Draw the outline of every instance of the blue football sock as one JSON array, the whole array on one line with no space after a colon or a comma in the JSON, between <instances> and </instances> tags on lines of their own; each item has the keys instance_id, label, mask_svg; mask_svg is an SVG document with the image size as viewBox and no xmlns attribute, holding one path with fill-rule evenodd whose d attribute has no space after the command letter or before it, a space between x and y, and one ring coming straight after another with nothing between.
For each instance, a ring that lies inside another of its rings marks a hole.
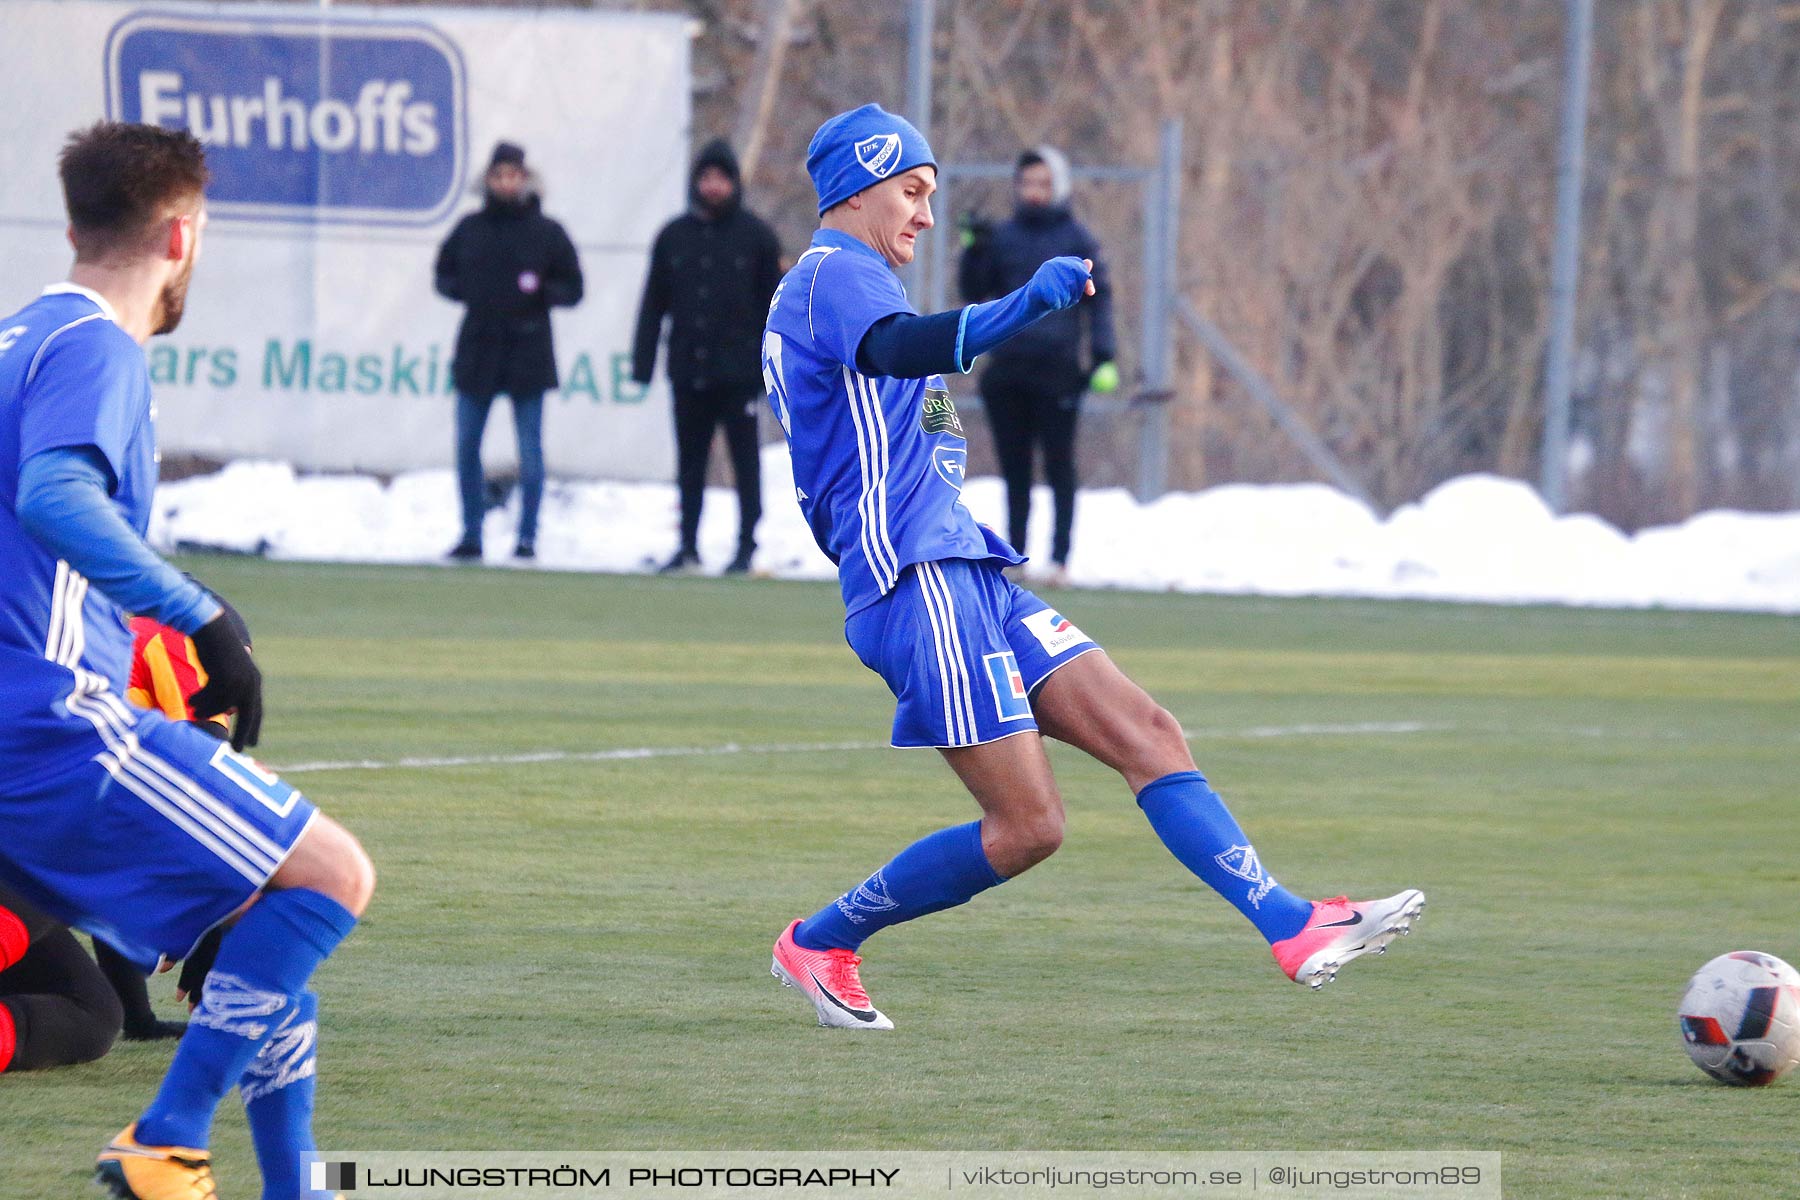
<instances>
[{"instance_id":1,"label":"blue football sock","mask_svg":"<svg viewBox=\"0 0 1800 1200\"><path fill-rule=\"evenodd\" d=\"M357 920L339 904L319 892L291 888L265 894L225 936L197 1008L155 1099L139 1120L135 1137L143 1144L206 1148L216 1107L227 1092L237 1084L259 1049L294 1013L314 969L349 933Z\"/></svg>"},{"instance_id":2,"label":"blue football sock","mask_svg":"<svg viewBox=\"0 0 1800 1200\"><path fill-rule=\"evenodd\" d=\"M312 1196L309 1190L296 1191L296 1181L301 1181L303 1155L315 1150L311 1126L316 1085L317 996L310 991L303 994L289 1016L252 1059L239 1084L258 1163L264 1181L263 1200L295 1200L296 1196Z\"/></svg>"},{"instance_id":3,"label":"blue football sock","mask_svg":"<svg viewBox=\"0 0 1800 1200\"><path fill-rule=\"evenodd\" d=\"M796 943L814 951L839 948L855 951L867 937L883 928L965 903L980 892L1005 881L991 867L981 843L980 821L936 831L908 847L863 883L807 919L795 932Z\"/></svg>"},{"instance_id":4,"label":"blue football sock","mask_svg":"<svg viewBox=\"0 0 1800 1200\"><path fill-rule=\"evenodd\" d=\"M1253 845L1201 773L1187 770L1156 779L1139 791L1137 800L1161 841L1181 863L1240 910L1271 944L1297 934L1312 915L1313 903L1282 888L1261 864Z\"/></svg>"}]
</instances>

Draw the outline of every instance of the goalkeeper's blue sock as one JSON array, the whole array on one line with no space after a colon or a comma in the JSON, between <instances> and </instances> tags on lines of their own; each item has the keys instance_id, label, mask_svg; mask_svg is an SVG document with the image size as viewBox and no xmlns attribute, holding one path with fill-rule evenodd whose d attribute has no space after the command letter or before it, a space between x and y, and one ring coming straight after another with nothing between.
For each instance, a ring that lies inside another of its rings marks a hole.
<instances>
[{"instance_id":1,"label":"goalkeeper's blue sock","mask_svg":"<svg viewBox=\"0 0 1800 1200\"><path fill-rule=\"evenodd\" d=\"M981 843L980 821L937 831L909 846L867 880L803 922L794 934L796 943L808 950L840 948L855 951L867 937L883 928L965 903L980 892L1005 881L991 867Z\"/></svg>"},{"instance_id":2,"label":"goalkeeper's blue sock","mask_svg":"<svg viewBox=\"0 0 1800 1200\"><path fill-rule=\"evenodd\" d=\"M1158 836L1179 861L1241 911L1271 944L1297 934L1313 913L1313 903L1282 888L1262 866L1254 848L1225 805L1198 771L1183 771L1161 777L1142 788L1136 798Z\"/></svg>"},{"instance_id":3,"label":"goalkeeper's blue sock","mask_svg":"<svg viewBox=\"0 0 1800 1200\"><path fill-rule=\"evenodd\" d=\"M203 992L203 998L179 1044L159 1092L138 1122L135 1136L142 1145L207 1148L215 1110L226 1093L238 1083L256 1053L292 1015L315 968L350 932L357 919L339 904L315 890L289 889L264 894L225 936Z\"/></svg>"},{"instance_id":4,"label":"goalkeeper's blue sock","mask_svg":"<svg viewBox=\"0 0 1800 1200\"><path fill-rule=\"evenodd\" d=\"M279 1029L261 1046L239 1083L263 1185L263 1200L295 1200L296 1195L309 1198L314 1193L302 1186L297 1194L295 1181L302 1181L303 1156L315 1150L312 1128L316 1083L317 995L309 991L303 994Z\"/></svg>"}]
</instances>

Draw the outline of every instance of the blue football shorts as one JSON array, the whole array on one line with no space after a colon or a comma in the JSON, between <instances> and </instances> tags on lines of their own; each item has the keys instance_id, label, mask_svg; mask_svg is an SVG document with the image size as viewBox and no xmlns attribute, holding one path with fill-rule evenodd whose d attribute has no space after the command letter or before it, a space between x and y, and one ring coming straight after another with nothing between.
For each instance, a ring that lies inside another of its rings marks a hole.
<instances>
[{"instance_id":1,"label":"blue football shorts","mask_svg":"<svg viewBox=\"0 0 1800 1200\"><path fill-rule=\"evenodd\" d=\"M147 971L160 955L183 958L210 928L227 918L255 894L286 859L317 811L299 792L251 759L189 724L132 707L104 688L69 696L70 736L99 737L102 750L92 758L40 781L0 787L0 878L54 917L106 940Z\"/></svg>"},{"instance_id":2,"label":"blue football shorts","mask_svg":"<svg viewBox=\"0 0 1800 1200\"><path fill-rule=\"evenodd\" d=\"M902 748L971 746L1038 729L1031 705L1038 688L1054 671L1099 646L1037 596L1004 577L1000 561L949 559L910 566L887 596L849 617L845 638L864 664L882 676L898 700L891 745Z\"/></svg>"}]
</instances>

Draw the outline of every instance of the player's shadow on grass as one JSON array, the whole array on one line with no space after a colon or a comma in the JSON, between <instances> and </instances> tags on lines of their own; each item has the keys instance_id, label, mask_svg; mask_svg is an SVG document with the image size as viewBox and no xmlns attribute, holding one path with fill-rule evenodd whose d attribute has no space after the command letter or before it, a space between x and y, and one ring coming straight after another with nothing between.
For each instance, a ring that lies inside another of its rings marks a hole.
<instances>
[{"instance_id":1,"label":"player's shadow on grass","mask_svg":"<svg viewBox=\"0 0 1800 1200\"><path fill-rule=\"evenodd\" d=\"M1784 1081L1779 1081L1771 1087L1756 1088L1727 1085L1697 1073L1692 1077L1680 1077L1672 1076L1650 1082L1652 1086L1682 1089L1709 1089L1725 1093L1754 1094L1786 1090L1800 1096L1800 1089L1784 1087Z\"/></svg>"}]
</instances>

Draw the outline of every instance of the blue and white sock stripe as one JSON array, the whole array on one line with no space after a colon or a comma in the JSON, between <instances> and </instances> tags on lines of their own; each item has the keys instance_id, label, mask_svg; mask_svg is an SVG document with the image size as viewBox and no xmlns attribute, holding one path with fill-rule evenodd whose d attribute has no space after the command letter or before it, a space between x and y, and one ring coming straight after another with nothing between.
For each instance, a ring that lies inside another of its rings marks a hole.
<instances>
[{"instance_id":1,"label":"blue and white sock stripe","mask_svg":"<svg viewBox=\"0 0 1800 1200\"><path fill-rule=\"evenodd\" d=\"M949 682L951 697L947 710L951 715L949 745L973 744L980 739L968 667L954 609L952 593L939 565L933 561L918 564L917 570L934 629L940 638L940 666Z\"/></svg>"},{"instance_id":2,"label":"blue and white sock stripe","mask_svg":"<svg viewBox=\"0 0 1800 1200\"><path fill-rule=\"evenodd\" d=\"M52 588L50 617L45 647L45 657L51 662L72 668L78 663L85 648L84 604L88 586L88 579L72 569L66 561L58 560Z\"/></svg>"},{"instance_id":3,"label":"blue and white sock stripe","mask_svg":"<svg viewBox=\"0 0 1800 1200\"><path fill-rule=\"evenodd\" d=\"M131 728L124 707L110 693L88 694L78 691L67 700L70 711L91 722L108 748L95 758L115 780L245 878L259 886L267 881L286 854L271 840L160 757L145 749Z\"/></svg>"},{"instance_id":4,"label":"blue and white sock stripe","mask_svg":"<svg viewBox=\"0 0 1800 1200\"><path fill-rule=\"evenodd\" d=\"M857 437L862 486L858 501L861 544L877 587L884 595L898 583L899 566L887 528L886 482L889 465L885 423L873 384L845 366L844 377L854 429Z\"/></svg>"}]
</instances>

